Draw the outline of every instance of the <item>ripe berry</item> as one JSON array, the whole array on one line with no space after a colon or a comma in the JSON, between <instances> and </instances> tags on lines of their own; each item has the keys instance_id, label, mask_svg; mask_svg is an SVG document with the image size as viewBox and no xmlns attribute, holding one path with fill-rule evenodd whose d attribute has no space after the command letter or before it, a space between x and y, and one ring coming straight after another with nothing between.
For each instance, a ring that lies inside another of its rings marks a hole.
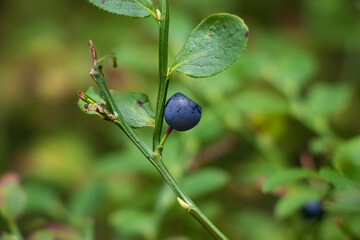
<instances>
[{"instance_id":1,"label":"ripe berry","mask_svg":"<svg viewBox=\"0 0 360 240\"><path fill-rule=\"evenodd\" d=\"M312 201L305 203L302 207L302 213L305 218L312 219L317 218L321 218L323 214L323 209L320 201Z\"/></svg>"},{"instance_id":2,"label":"ripe berry","mask_svg":"<svg viewBox=\"0 0 360 240\"><path fill-rule=\"evenodd\" d=\"M200 120L202 111L200 106L187 97L181 93L176 93L169 98L166 104L164 114L165 120L170 127L178 131L185 131L190 129L197 125Z\"/></svg>"}]
</instances>

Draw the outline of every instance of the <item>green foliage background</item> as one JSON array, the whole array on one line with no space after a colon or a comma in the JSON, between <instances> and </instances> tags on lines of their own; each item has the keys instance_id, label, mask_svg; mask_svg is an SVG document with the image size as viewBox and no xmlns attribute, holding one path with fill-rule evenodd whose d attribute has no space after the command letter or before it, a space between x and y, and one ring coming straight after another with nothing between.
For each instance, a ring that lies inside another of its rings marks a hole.
<instances>
[{"instance_id":1,"label":"green foliage background","mask_svg":"<svg viewBox=\"0 0 360 240\"><path fill-rule=\"evenodd\" d=\"M359 239L360 186L360 107L360 0L248 1L183 0L170 2L171 13L169 42L170 64L191 31L204 17L217 12L233 13L244 19L250 30L248 47L237 61L226 71L210 78L194 79L175 73L170 85L169 95L180 91L202 105L203 115L199 125L189 132L173 132L167 141L164 149L165 163L199 206L230 239L287 239ZM61 239L86 239L94 229L96 239L151 239L184 240L210 239L209 235L176 204L173 194L153 168L117 128L97 118L85 115L77 107L77 90L85 90L92 83L88 73L92 65L87 43L89 39L93 40L100 56L114 53L118 59L118 69L105 65L104 72L111 88L127 92L136 90L147 93L154 107L158 85L157 40L158 36L156 25L151 18L140 20L108 14L99 10L83 0L13 0L0 2L0 172L18 172L26 195L26 208L18 220L22 234L38 239L51 239L62 231ZM321 220L304 220L298 210L305 201L323 199L325 214ZM6 221L0 218L0 233L9 232ZM151 142L151 129L138 132Z\"/></svg>"}]
</instances>

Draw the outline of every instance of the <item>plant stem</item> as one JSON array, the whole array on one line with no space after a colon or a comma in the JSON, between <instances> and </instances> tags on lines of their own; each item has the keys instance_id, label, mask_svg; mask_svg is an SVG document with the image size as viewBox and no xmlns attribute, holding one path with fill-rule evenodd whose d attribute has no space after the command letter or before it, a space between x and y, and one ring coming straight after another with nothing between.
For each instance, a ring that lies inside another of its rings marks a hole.
<instances>
[{"instance_id":1,"label":"plant stem","mask_svg":"<svg viewBox=\"0 0 360 240\"><path fill-rule=\"evenodd\" d=\"M168 69L168 43L169 21L169 11L168 0L161 0L160 5L161 18L159 22L159 76L160 78L156 109L155 128L153 136L153 150L155 150L159 144L162 130L165 104L169 82L169 78L167 73Z\"/></svg>"},{"instance_id":2,"label":"plant stem","mask_svg":"<svg viewBox=\"0 0 360 240\"><path fill-rule=\"evenodd\" d=\"M212 223L200 210L181 188L164 165L160 154L152 151L142 139L138 137L134 130L127 124L112 97L106 85L104 76L101 70L102 66L98 64L96 53L92 41L89 42L94 67L90 73L92 77L95 81L115 117L114 123L121 128L130 139L152 164L156 168L167 183L179 198L187 204L187 211L212 235L215 239L222 240L228 240L228 238L217 229ZM155 128L153 140L153 149L155 150L159 146L162 127L165 103L169 80L169 76L167 72L168 44L168 27L169 23L168 8L168 0L161 0L161 11L160 30L159 59L160 81L159 89L156 112ZM162 147L167 137L173 129L169 128L161 143Z\"/></svg>"},{"instance_id":3,"label":"plant stem","mask_svg":"<svg viewBox=\"0 0 360 240\"><path fill-rule=\"evenodd\" d=\"M13 219L9 219L8 222L11 233L15 236L17 240L23 240L23 238L19 229L15 220Z\"/></svg>"},{"instance_id":4,"label":"plant stem","mask_svg":"<svg viewBox=\"0 0 360 240\"><path fill-rule=\"evenodd\" d=\"M116 116L115 124L121 128L124 132L137 147L146 157L160 173L164 179L180 199L182 200L189 206L187 210L215 239L224 240L229 239L217 229L212 223L199 209L180 187L178 184L169 172L163 163L160 155L152 151L142 139L138 137L134 130L126 123L124 119L112 98L106 85L103 74L101 73L96 74L92 73L92 77L94 78L111 109ZM171 131L170 127L167 132L167 136ZM166 134L162 142L163 143L166 141Z\"/></svg>"},{"instance_id":5,"label":"plant stem","mask_svg":"<svg viewBox=\"0 0 360 240\"><path fill-rule=\"evenodd\" d=\"M195 204L187 195L178 184L169 172L163 163L160 157L156 155L156 158L150 160L168 184L179 198L185 202L188 206L187 211L206 229L215 239L222 240L228 240L228 238L218 229L216 227L200 210Z\"/></svg>"},{"instance_id":6,"label":"plant stem","mask_svg":"<svg viewBox=\"0 0 360 240\"><path fill-rule=\"evenodd\" d=\"M104 76L101 71L101 66L100 66L96 64L92 70L91 75L100 89L101 93L105 99L106 102L109 106L112 113L113 114L114 114L116 118L113 122L120 127L129 138L144 155L148 158L156 154L143 142L131 127L127 124L112 97L106 85Z\"/></svg>"}]
</instances>

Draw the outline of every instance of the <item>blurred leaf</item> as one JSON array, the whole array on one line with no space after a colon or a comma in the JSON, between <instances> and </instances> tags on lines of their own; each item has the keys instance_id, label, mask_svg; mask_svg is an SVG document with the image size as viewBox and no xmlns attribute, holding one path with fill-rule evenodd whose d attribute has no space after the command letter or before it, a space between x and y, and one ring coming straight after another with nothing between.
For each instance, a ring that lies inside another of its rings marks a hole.
<instances>
[{"instance_id":1,"label":"blurred leaf","mask_svg":"<svg viewBox=\"0 0 360 240\"><path fill-rule=\"evenodd\" d=\"M133 17L138 17L140 18L149 16L153 11L153 5L151 0L87 0L91 3L101 9L108 12L120 15L128 16Z\"/></svg>"},{"instance_id":2,"label":"blurred leaf","mask_svg":"<svg viewBox=\"0 0 360 240\"><path fill-rule=\"evenodd\" d=\"M311 152L316 155L332 152L333 151L335 146L337 146L337 145L339 141L336 136L324 134L322 134L310 140L309 145Z\"/></svg>"},{"instance_id":3,"label":"blurred leaf","mask_svg":"<svg viewBox=\"0 0 360 240\"><path fill-rule=\"evenodd\" d=\"M333 161L334 166L343 174L347 177L351 179L358 180L360 180L360 136L357 137L352 139L348 141L347 141L339 147L337 148L334 154Z\"/></svg>"},{"instance_id":4,"label":"blurred leaf","mask_svg":"<svg viewBox=\"0 0 360 240\"><path fill-rule=\"evenodd\" d=\"M178 236L176 237L171 237L164 239L167 240L190 240L190 238L183 236Z\"/></svg>"},{"instance_id":5,"label":"blurred leaf","mask_svg":"<svg viewBox=\"0 0 360 240\"><path fill-rule=\"evenodd\" d=\"M349 239L338 227L334 227L334 218L332 217L325 217L321 219L321 224L318 225L318 230L317 239L335 240L344 239Z\"/></svg>"},{"instance_id":6,"label":"blurred leaf","mask_svg":"<svg viewBox=\"0 0 360 240\"><path fill-rule=\"evenodd\" d=\"M116 229L119 234L127 236L142 236L146 239L150 238L154 236L154 230L155 232L153 217L152 215L137 209L121 209L114 212L110 215L109 220L111 225Z\"/></svg>"},{"instance_id":7,"label":"blurred leaf","mask_svg":"<svg viewBox=\"0 0 360 240\"><path fill-rule=\"evenodd\" d=\"M248 113L272 113L287 114L289 110L288 102L282 97L272 93L261 91L245 91L235 96L232 100L235 104L235 108L243 112Z\"/></svg>"},{"instance_id":8,"label":"blurred leaf","mask_svg":"<svg viewBox=\"0 0 360 240\"><path fill-rule=\"evenodd\" d=\"M138 185L134 183L133 177L125 177L126 175L123 178L114 176L107 179L104 186L105 190L106 198L119 203L121 202L132 201L132 199L138 194L141 189Z\"/></svg>"},{"instance_id":9,"label":"blurred leaf","mask_svg":"<svg viewBox=\"0 0 360 240\"><path fill-rule=\"evenodd\" d=\"M313 58L311 55L300 49L296 49L291 46L285 46L280 46L282 53L276 57L271 53L267 56L268 58L266 62L264 62L263 73L266 79L273 83L276 87L287 95L292 96L296 95L309 80L314 72L315 68L315 63ZM277 49L278 52L280 49Z\"/></svg>"},{"instance_id":10,"label":"blurred leaf","mask_svg":"<svg viewBox=\"0 0 360 240\"><path fill-rule=\"evenodd\" d=\"M318 192L308 188L304 189L300 188L302 189L293 189L280 199L278 201L276 204L275 209L275 215L280 218L284 218L289 216L293 214L300 209L303 204L309 201L320 200L322 196L322 194Z\"/></svg>"},{"instance_id":11,"label":"blurred leaf","mask_svg":"<svg viewBox=\"0 0 360 240\"><path fill-rule=\"evenodd\" d=\"M240 54L246 47L248 39L248 29L242 19L234 15L228 14L214 14L203 20L191 33L183 47L174 60L172 67L172 69L186 74L192 77L207 77L219 73L236 61Z\"/></svg>"},{"instance_id":12,"label":"blurred leaf","mask_svg":"<svg viewBox=\"0 0 360 240\"><path fill-rule=\"evenodd\" d=\"M134 128L149 127L154 127L155 123L154 119L155 115L152 108L147 94L134 92L128 93L122 93L114 90L110 90L112 96L114 101L125 120L130 126ZM110 112L106 105L104 107L105 100L101 96L99 90L94 90L91 86L85 94L92 99L89 100L97 102L93 104L91 103L86 103L80 99L78 105L82 111L88 114L95 114L100 115L96 109L92 109L93 105L99 106L104 110L109 113Z\"/></svg>"},{"instance_id":13,"label":"blurred leaf","mask_svg":"<svg viewBox=\"0 0 360 240\"><path fill-rule=\"evenodd\" d=\"M349 100L351 95L351 89L348 85L342 84L331 84L333 85L325 84L317 84L311 88L306 99L304 105L305 103L304 109L307 119L311 120L315 120L318 118L326 118L331 116L339 112L345 107Z\"/></svg>"},{"instance_id":14,"label":"blurred leaf","mask_svg":"<svg viewBox=\"0 0 360 240\"><path fill-rule=\"evenodd\" d=\"M50 224L48 226L36 231L30 235L29 240L80 240L81 236L78 232L71 228L67 226L58 224Z\"/></svg>"},{"instance_id":15,"label":"blurred leaf","mask_svg":"<svg viewBox=\"0 0 360 240\"><path fill-rule=\"evenodd\" d=\"M277 225L273 218L263 211L247 208L246 209L242 209L234 215L235 219L233 220L238 227L236 229L239 233L240 237L236 238L239 239L264 240L264 239L273 240L282 240L289 239L289 236L283 231L279 225Z\"/></svg>"},{"instance_id":16,"label":"blurred leaf","mask_svg":"<svg viewBox=\"0 0 360 240\"><path fill-rule=\"evenodd\" d=\"M320 176L325 180L330 183L335 187L337 191L345 191L351 189L355 189L358 187L357 186L354 182L349 179L348 179L342 175L338 172L332 169L328 168L322 168L319 173Z\"/></svg>"},{"instance_id":17,"label":"blurred leaf","mask_svg":"<svg viewBox=\"0 0 360 240\"><path fill-rule=\"evenodd\" d=\"M97 176L101 177L105 177L112 174L135 173L133 174L152 175L157 174L153 168L143 157L140 152L135 149L131 149L129 145L126 151L110 153L103 155L94 165L94 169Z\"/></svg>"},{"instance_id":18,"label":"blurred leaf","mask_svg":"<svg viewBox=\"0 0 360 240\"><path fill-rule=\"evenodd\" d=\"M206 168L200 170L196 172L191 175L185 177L182 184L185 191L188 195L194 198L219 190L227 184L229 180L229 174L223 170L216 168Z\"/></svg>"},{"instance_id":19,"label":"blurred leaf","mask_svg":"<svg viewBox=\"0 0 360 240\"><path fill-rule=\"evenodd\" d=\"M27 196L27 205L26 203L27 212L32 213L32 212L44 214L53 218L59 218L64 217L67 212L66 211L65 207L61 201L60 202L60 197L53 189L42 184L31 183L23 185Z\"/></svg>"},{"instance_id":20,"label":"blurred leaf","mask_svg":"<svg viewBox=\"0 0 360 240\"><path fill-rule=\"evenodd\" d=\"M6 233L2 233L1 237L0 235L0 240L17 240L16 236L11 234Z\"/></svg>"},{"instance_id":21,"label":"blurred leaf","mask_svg":"<svg viewBox=\"0 0 360 240\"><path fill-rule=\"evenodd\" d=\"M92 158L92 150L87 144L89 143L79 134L71 134L64 132L57 135L41 137L35 143L31 150L30 157L24 170L28 176L31 176L51 184L55 184L57 186L66 187L70 188L83 181L87 181Z\"/></svg>"},{"instance_id":22,"label":"blurred leaf","mask_svg":"<svg viewBox=\"0 0 360 240\"><path fill-rule=\"evenodd\" d=\"M24 211L26 202L26 196L24 191L20 185L20 181L18 175L14 173L5 173L0 180L0 209L1 213L6 219L10 220L14 220Z\"/></svg>"},{"instance_id":23,"label":"blurred leaf","mask_svg":"<svg viewBox=\"0 0 360 240\"><path fill-rule=\"evenodd\" d=\"M209 103L213 104L219 101L226 101L229 95L230 94L234 93L234 90L239 88L244 83L243 79L239 78L237 71L238 71L237 66L237 61L233 67L228 69L220 74L216 75L206 78L199 78L195 81L191 78L185 76L180 74L181 81L187 85L191 90L196 90L194 98L201 97L200 99L204 101L205 99ZM222 80L226 79L226 81Z\"/></svg>"},{"instance_id":24,"label":"blurred leaf","mask_svg":"<svg viewBox=\"0 0 360 240\"><path fill-rule=\"evenodd\" d=\"M339 213L360 214L360 192L357 190L349 190L349 191L338 193L335 197L335 201L330 202L326 202L325 206L327 210L332 212Z\"/></svg>"},{"instance_id":25,"label":"blurred leaf","mask_svg":"<svg viewBox=\"0 0 360 240\"><path fill-rule=\"evenodd\" d=\"M78 189L77 190L72 196L71 200L70 201L70 207L71 213L77 216L83 217L87 217L92 216L94 215L97 209L103 205L102 202L104 191L103 187L103 183L99 182L92 182L94 183L89 183L88 185Z\"/></svg>"},{"instance_id":26,"label":"blurred leaf","mask_svg":"<svg viewBox=\"0 0 360 240\"><path fill-rule=\"evenodd\" d=\"M263 193L264 192L269 192L282 185L290 184L291 182L299 180L305 178L313 177L317 177L318 176L315 172L303 169L285 169L280 172L275 173L275 174L268 178L262 188Z\"/></svg>"}]
</instances>

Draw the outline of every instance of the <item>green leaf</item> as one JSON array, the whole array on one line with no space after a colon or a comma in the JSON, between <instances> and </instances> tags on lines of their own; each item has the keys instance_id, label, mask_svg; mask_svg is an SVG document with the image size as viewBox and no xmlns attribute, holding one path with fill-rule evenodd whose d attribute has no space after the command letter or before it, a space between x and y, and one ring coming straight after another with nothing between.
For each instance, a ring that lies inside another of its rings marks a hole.
<instances>
[{"instance_id":1,"label":"green leaf","mask_svg":"<svg viewBox=\"0 0 360 240\"><path fill-rule=\"evenodd\" d=\"M70 209L73 214L82 217L86 217L93 216L98 207L102 206L103 195L104 195L103 183L97 182L93 182L95 183L90 183L90 184L77 190L73 195L70 202Z\"/></svg>"},{"instance_id":2,"label":"green leaf","mask_svg":"<svg viewBox=\"0 0 360 240\"><path fill-rule=\"evenodd\" d=\"M242 51L246 48L248 40L248 28L242 19L234 15L222 13L212 15L203 20L191 33L183 47L175 58L171 69L184 73L192 77L206 77L214 75L222 71L236 61Z\"/></svg>"},{"instance_id":3,"label":"green leaf","mask_svg":"<svg viewBox=\"0 0 360 240\"><path fill-rule=\"evenodd\" d=\"M113 90L109 90L119 110L127 123L133 128L150 127L154 127L155 123L154 119L155 115L154 113L147 95L143 93L134 92L128 93L123 93ZM101 96L99 90L94 90L91 86L86 93L82 93L85 97L86 103L81 98L78 102L78 105L81 110L86 113L91 115L95 114L101 116L108 115L110 111L105 104L105 100ZM105 113L101 113L102 110Z\"/></svg>"},{"instance_id":4,"label":"green leaf","mask_svg":"<svg viewBox=\"0 0 360 240\"><path fill-rule=\"evenodd\" d=\"M63 217L67 214L67 210L63 204L60 200L60 196L51 188L41 184L31 183L24 185L24 189L26 193L27 197L27 202L26 206L27 212L39 214L40 213L53 218L58 218L58 219Z\"/></svg>"},{"instance_id":5,"label":"green leaf","mask_svg":"<svg viewBox=\"0 0 360 240\"><path fill-rule=\"evenodd\" d=\"M258 51L266 51L266 58L259 67L262 68L255 71L260 71L265 79L272 83L275 87L288 96L296 96L306 84L314 73L316 68L314 57L309 53L302 49L298 49L288 45L279 39L275 39L282 42L280 46L278 46L271 52L267 49L262 49ZM269 43L264 47L268 48ZM261 58L261 55L256 57Z\"/></svg>"},{"instance_id":6,"label":"green leaf","mask_svg":"<svg viewBox=\"0 0 360 240\"><path fill-rule=\"evenodd\" d=\"M307 119L311 120L315 120L319 118L327 118L334 115L338 113L345 108L347 104L350 99L352 92L351 88L347 85L343 84L331 84L333 85L325 84L317 84L310 89L309 93L305 102L305 112Z\"/></svg>"},{"instance_id":7,"label":"green leaf","mask_svg":"<svg viewBox=\"0 0 360 240\"><path fill-rule=\"evenodd\" d=\"M110 90L114 100L125 120L130 126L134 128L149 127L155 127L155 121L154 119L155 115L154 113L147 95L143 93L134 92L128 93L122 93L114 90Z\"/></svg>"},{"instance_id":8,"label":"green leaf","mask_svg":"<svg viewBox=\"0 0 360 240\"><path fill-rule=\"evenodd\" d=\"M89 2L101 9L108 12L120 15L128 16L132 17L141 18L149 16L149 15L154 13L154 11L153 4L151 0L89 0Z\"/></svg>"},{"instance_id":9,"label":"green leaf","mask_svg":"<svg viewBox=\"0 0 360 240\"><path fill-rule=\"evenodd\" d=\"M104 177L108 176L112 174L121 174L132 173L141 174L142 176L149 175L158 174L154 170L151 165L144 164L141 153L138 151L133 151L129 150L127 151L121 150L123 151L111 153L101 156L99 160L94 163L95 174L100 177ZM132 149L130 145L127 149Z\"/></svg>"},{"instance_id":10,"label":"green leaf","mask_svg":"<svg viewBox=\"0 0 360 240\"><path fill-rule=\"evenodd\" d=\"M289 216L293 214L300 209L301 206L305 203L309 201L312 201L321 199L322 195L322 194L317 191L315 191L307 188L305 189L292 189L294 190L283 197L276 203L275 210L275 215L280 218L284 218Z\"/></svg>"},{"instance_id":11,"label":"green leaf","mask_svg":"<svg viewBox=\"0 0 360 240\"><path fill-rule=\"evenodd\" d=\"M58 224L56 223L52 223L52 224L48 226L41 229L37 230L31 234L31 239L34 240L55 240L59 239L64 240L81 240L82 238L79 232L67 226Z\"/></svg>"},{"instance_id":12,"label":"green leaf","mask_svg":"<svg viewBox=\"0 0 360 240\"><path fill-rule=\"evenodd\" d=\"M79 91L78 94L80 98L78 101L78 107L85 113L91 115L97 115L101 118L107 120L112 120L115 118L114 117L109 111L106 107L105 103L106 103L104 99L100 96L100 91L94 90L91 86L86 93Z\"/></svg>"},{"instance_id":13,"label":"green leaf","mask_svg":"<svg viewBox=\"0 0 360 240\"><path fill-rule=\"evenodd\" d=\"M360 180L360 150L359 152L360 146L360 136L357 137L352 139L346 142L342 145L336 150L334 155L333 162L334 165L342 174L351 179L358 180Z\"/></svg>"},{"instance_id":14,"label":"green leaf","mask_svg":"<svg viewBox=\"0 0 360 240\"><path fill-rule=\"evenodd\" d=\"M287 238L284 232L281 228L281 225L274 221L273 217L265 211L261 211L260 209L252 209L251 207L247 207L238 212L235 212L229 216L232 220L238 227L233 230L237 231L243 237L240 239L262 240L266 239L267 240L281 240L290 239L292 238ZM261 229L261 231L258 230Z\"/></svg>"},{"instance_id":15,"label":"green leaf","mask_svg":"<svg viewBox=\"0 0 360 240\"><path fill-rule=\"evenodd\" d=\"M14 235L4 232L5 233L2 233L1 237L0 235L0 240L17 240L17 237Z\"/></svg>"},{"instance_id":16,"label":"green leaf","mask_svg":"<svg viewBox=\"0 0 360 240\"><path fill-rule=\"evenodd\" d=\"M358 186L354 182L342 175L338 172L332 169L328 168L322 168L319 173L320 176L325 180L330 183L335 187L337 191L344 191L354 189L358 188L356 187Z\"/></svg>"},{"instance_id":17,"label":"green leaf","mask_svg":"<svg viewBox=\"0 0 360 240\"><path fill-rule=\"evenodd\" d=\"M207 168L196 172L193 174L184 178L182 185L185 191L190 196L195 198L215 191L220 189L226 185L229 181L229 177L228 173L223 170L216 168Z\"/></svg>"},{"instance_id":18,"label":"green leaf","mask_svg":"<svg viewBox=\"0 0 360 240\"><path fill-rule=\"evenodd\" d=\"M4 174L0 180L0 212L5 218L9 220L13 220L17 218L24 210L26 201L26 197L25 193L20 185L20 181L18 175L13 173Z\"/></svg>"},{"instance_id":19,"label":"green leaf","mask_svg":"<svg viewBox=\"0 0 360 240\"><path fill-rule=\"evenodd\" d=\"M154 236L155 232L153 215L147 213L136 209L121 209L114 212L110 215L109 220L111 225L120 233L128 236L141 235L146 239L152 238Z\"/></svg>"},{"instance_id":20,"label":"green leaf","mask_svg":"<svg viewBox=\"0 0 360 240\"><path fill-rule=\"evenodd\" d=\"M344 213L356 214L360 214L360 206L359 191L352 190L348 190L350 191L342 192L339 194L335 195L335 201L331 201L327 202L327 210L333 212L345 214Z\"/></svg>"},{"instance_id":21,"label":"green leaf","mask_svg":"<svg viewBox=\"0 0 360 240\"><path fill-rule=\"evenodd\" d=\"M243 112L248 113L273 113L286 114L289 112L289 108L288 104L284 98L278 95L274 94L270 92L260 91L253 91L249 90L237 95L232 99L235 103L235 107Z\"/></svg>"},{"instance_id":22,"label":"green leaf","mask_svg":"<svg viewBox=\"0 0 360 240\"><path fill-rule=\"evenodd\" d=\"M267 180L263 186L262 191L265 192L269 192L278 187L282 185L291 183L291 182L310 177L316 177L317 175L316 173L308 170L302 169L286 169L278 173L276 173L268 179Z\"/></svg>"}]
</instances>

